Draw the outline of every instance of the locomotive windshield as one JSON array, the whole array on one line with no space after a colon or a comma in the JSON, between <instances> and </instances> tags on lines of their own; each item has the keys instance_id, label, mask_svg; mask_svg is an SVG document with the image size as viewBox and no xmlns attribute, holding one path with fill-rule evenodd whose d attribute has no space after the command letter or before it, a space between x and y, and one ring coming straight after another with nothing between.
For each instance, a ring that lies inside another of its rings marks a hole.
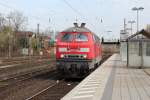
<instances>
[{"instance_id":1,"label":"locomotive windshield","mask_svg":"<svg viewBox=\"0 0 150 100\"><path fill-rule=\"evenodd\" d=\"M84 42L88 41L88 36L86 34L82 33L78 33L74 34L70 33L64 33L61 38L61 41L64 42L69 42L73 41L80 42Z\"/></svg>"},{"instance_id":2,"label":"locomotive windshield","mask_svg":"<svg viewBox=\"0 0 150 100\"><path fill-rule=\"evenodd\" d=\"M67 33L63 34L63 35L61 39L61 41L66 42L64 41L68 42L73 40L73 34Z\"/></svg>"},{"instance_id":3,"label":"locomotive windshield","mask_svg":"<svg viewBox=\"0 0 150 100\"><path fill-rule=\"evenodd\" d=\"M82 33L78 33L77 32L75 41L88 41L88 39L87 35L86 35Z\"/></svg>"}]
</instances>

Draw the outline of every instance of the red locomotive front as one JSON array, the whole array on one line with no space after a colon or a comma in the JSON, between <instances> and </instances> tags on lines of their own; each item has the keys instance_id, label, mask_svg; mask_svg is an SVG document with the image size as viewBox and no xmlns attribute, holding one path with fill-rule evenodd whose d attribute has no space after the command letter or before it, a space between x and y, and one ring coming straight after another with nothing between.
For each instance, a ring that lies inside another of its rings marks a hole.
<instances>
[{"instance_id":1,"label":"red locomotive front","mask_svg":"<svg viewBox=\"0 0 150 100\"><path fill-rule=\"evenodd\" d=\"M88 29L83 26L86 24L82 23L80 28L75 22L75 27L70 28L58 34L60 35L57 36L56 49L56 55L57 67L58 71L62 73L65 77L75 77L73 78L83 77L89 73L91 69L93 69L95 64L100 62L101 58L101 48L100 41L98 41L98 38ZM96 41L97 39L97 43Z\"/></svg>"}]
</instances>

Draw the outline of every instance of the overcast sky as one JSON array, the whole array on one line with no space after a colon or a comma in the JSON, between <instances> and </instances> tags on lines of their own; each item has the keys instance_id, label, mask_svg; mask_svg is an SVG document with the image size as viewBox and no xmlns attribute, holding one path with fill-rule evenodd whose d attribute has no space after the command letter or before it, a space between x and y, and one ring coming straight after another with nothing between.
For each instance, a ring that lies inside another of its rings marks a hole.
<instances>
[{"instance_id":1,"label":"overcast sky","mask_svg":"<svg viewBox=\"0 0 150 100\"><path fill-rule=\"evenodd\" d=\"M136 12L132 11L131 9L136 6L137 7L144 7L144 10L140 12L140 29L145 28L146 24L150 24L150 1L148 0L0 0L0 13L5 14L9 13L11 11L17 10L23 12L24 15L28 17L29 22L28 23L28 30L37 28L36 27L36 23L40 23L40 27L41 31L47 28L47 27L51 27L51 29L57 30L61 31L68 27L73 26L72 23L76 21L76 18L79 23L83 22L87 22L87 27L100 36L104 36L106 38L113 38L111 37L117 38L119 37L119 33L122 28L123 28L123 19L125 18L128 20L136 20ZM134 26L134 30L136 30L136 23ZM113 31L110 33L106 32L108 31ZM127 26L130 27L130 25Z\"/></svg>"}]
</instances>

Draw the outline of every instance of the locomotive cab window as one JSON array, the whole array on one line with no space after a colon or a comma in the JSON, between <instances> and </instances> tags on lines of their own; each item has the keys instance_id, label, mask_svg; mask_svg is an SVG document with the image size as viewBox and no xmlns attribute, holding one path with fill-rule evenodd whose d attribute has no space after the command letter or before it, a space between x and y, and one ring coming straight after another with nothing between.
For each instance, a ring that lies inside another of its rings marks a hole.
<instances>
[{"instance_id":1,"label":"locomotive cab window","mask_svg":"<svg viewBox=\"0 0 150 100\"><path fill-rule=\"evenodd\" d=\"M79 41L84 42L88 41L88 36L86 34L82 33L78 33L77 35L76 33L76 39L74 39L78 42L81 42Z\"/></svg>"},{"instance_id":2,"label":"locomotive cab window","mask_svg":"<svg viewBox=\"0 0 150 100\"><path fill-rule=\"evenodd\" d=\"M62 35L61 40L61 41L66 42L72 41L73 39L73 34L69 33L66 33Z\"/></svg>"},{"instance_id":3,"label":"locomotive cab window","mask_svg":"<svg viewBox=\"0 0 150 100\"><path fill-rule=\"evenodd\" d=\"M100 43L100 40L98 36L94 35L93 34L93 38L95 42L96 43Z\"/></svg>"}]
</instances>

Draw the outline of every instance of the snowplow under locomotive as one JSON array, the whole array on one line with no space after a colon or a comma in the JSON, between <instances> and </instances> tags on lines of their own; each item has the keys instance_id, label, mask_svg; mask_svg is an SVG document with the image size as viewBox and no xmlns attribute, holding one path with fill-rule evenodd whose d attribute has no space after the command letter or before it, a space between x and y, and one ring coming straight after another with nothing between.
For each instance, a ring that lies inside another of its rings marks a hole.
<instances>
[{"instance_id":1,"label":"snowplow under locomotive","mask_svg":"<svg viewBox=\"0 0 150 100\"><path fill-rule=\"evenodd\" d=\"M56 48L56 63L57 69L64 77L69 78L81 78L86 76L92 70L99 65L102 57L101 50L101 45L99 37L90 31L90 30L85 27L85 23L82 23L80 27L79 27L77 23L74 23L74 27L69 28L61 32L57 35Z\"/></svg>"}]
</instances>

